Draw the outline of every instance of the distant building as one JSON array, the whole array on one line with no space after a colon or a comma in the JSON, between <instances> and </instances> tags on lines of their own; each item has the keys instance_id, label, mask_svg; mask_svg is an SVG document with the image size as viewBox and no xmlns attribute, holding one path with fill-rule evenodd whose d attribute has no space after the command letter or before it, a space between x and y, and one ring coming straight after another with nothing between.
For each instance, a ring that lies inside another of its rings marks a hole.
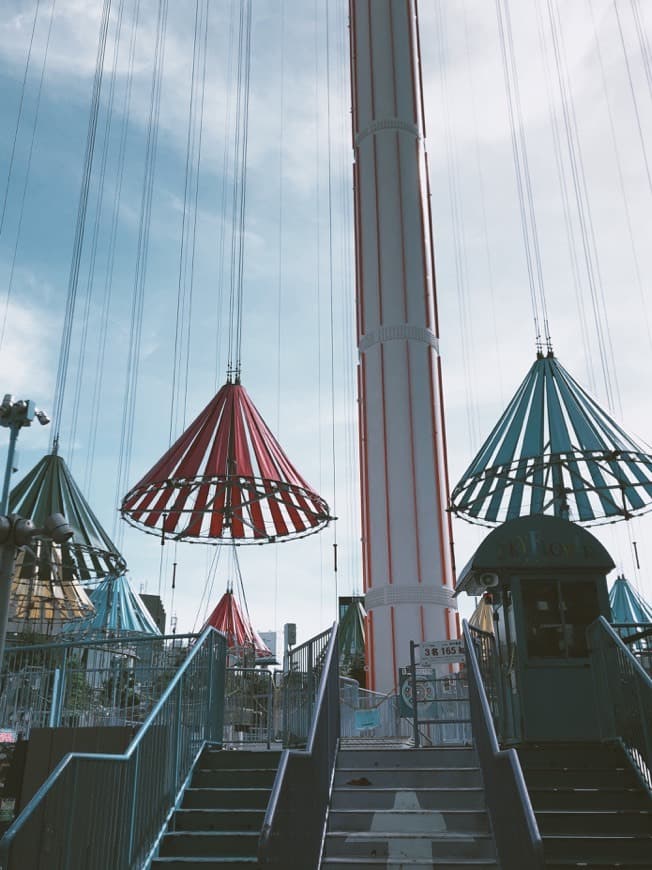
<instances>
[{"instance_id":1,"label":"distant building","mask_svg":"<svg viewBox=\"0 0 652 870\"><path fill-rule=\"evenodd\" d=\"M276 631L271 630L269 631L259 633L261 638L267 647L275 657L277 650L277 635Z\"/></svg>"},{"instance_id":2,"label":"distant building","mask_svg":"<svg viewBox=\"0 0 652 870\"><path fill-rule=\"evenodd\" d=\"M140 598L154 620L162 635L165 635L166 619L166 615L162 600L160 596L155 594L140 593Z\"/></svg>"}]
</instances>

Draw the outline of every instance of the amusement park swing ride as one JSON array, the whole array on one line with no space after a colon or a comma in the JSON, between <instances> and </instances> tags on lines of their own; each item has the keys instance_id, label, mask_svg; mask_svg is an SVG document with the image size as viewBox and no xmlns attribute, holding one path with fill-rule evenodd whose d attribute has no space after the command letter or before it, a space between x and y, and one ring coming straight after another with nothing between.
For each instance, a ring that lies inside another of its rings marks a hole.
<instances>
[{"instance_id":1,"label":"amusement park swing ride","mask_svg":"<svg viewBox=\"0 0 652 870\"><path fill-rule=\"evenodd\" d=\"M352 4L351 35L361 488L363 585L365 594L367 667L370 688L391 692L411 639L455 638L459 632L454 586L452 515L490 526L521 515L547 513L588 524L628 519L647 510L652 502L652 460L649 447L631 436L569 374L553 353L518 74L509 15L499 0L497 16L520 213L535 331L535 362L495 427L449 496L431 210L418 32L406 8L389 23ZM145 141L145 156L121 452L117 477L121 515L128 524L175 546L185 541L227 545L233 551L232 568L239 576L236 547L302 538L323 530L334 518L327 503L292 463L243 386L242 348L246 247L252 6L242 2L231 20L233 81L236 98L232 136L231 276L228 291L227 382L135 485L129 480L147 261L165 53L166 12L162 3L157 18ZM58 450L67 384L74 387L72 442L79 412L81 376L69 373L73 329L79 318L80 269L91 226L90 193L96 175L104 184L111 112L117 110L115 85L120 32L107 1L103 5L53 412L53 436L50 453L12 490L10 510L40 522L53 511L65 513L76 532L72 543L39 545L33 555L22 551L16 565L15 582L23 584L29 600L16 617L36 619L38 594L53 600L52 582L68 589L63 618L88 618L90 605L81 584L114 583L126 572L126 561L91 509ZM180 290L193 268L206 77L208 6L197 4L189 113L178 306L190 305ZM575 182L566 204L575 214L585 251L584 265L593 300L597 298L595 245L559 25L549 8L551 53L557 62L562 124L554 114L556 149L566 149ZM607 323L595 316L602 368L613 367ZM131 93L124 91L119 159L123 171ZM137 22L124 34L133 70ZM103 150L97 146L102 105L108 106ZM229 585L224 602L234 625L240 617L227 605L234 593ZM173 391L182 389L176 355ZM106 330L100 342L100 368L106 347ZM618 396L607 390L611 413ZM118 220L118 197L113 214L113 233ZM107 51L113 26L113 58ZM250 628L242 626L235 633L244 638ZM97 245L97 218L90 244Z\"/></svg>"}]
</instances>

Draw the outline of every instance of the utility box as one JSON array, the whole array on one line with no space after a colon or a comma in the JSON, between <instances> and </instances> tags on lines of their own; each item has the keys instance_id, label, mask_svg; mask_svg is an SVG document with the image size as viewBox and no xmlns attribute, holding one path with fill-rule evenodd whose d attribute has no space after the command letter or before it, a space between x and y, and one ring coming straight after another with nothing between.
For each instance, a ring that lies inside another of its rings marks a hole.
<instances>
[{"instance_id":1,"label":"utility box","mask_svg":"<svg viewBox=\"0 0 652 870\"><path fill-rule=\"evenodd\" d=\"M505 740L515 743L549 741L600 740L586 629L600 616L611 619L606 576L614 567L613 560L600 542L583 528L562 518L538 515L523 517L504 523L489 534L460 575L455 592L476 595L491 590L494 610L494 627L500 672L502 732Z\"/></svg>"}]
</instances>

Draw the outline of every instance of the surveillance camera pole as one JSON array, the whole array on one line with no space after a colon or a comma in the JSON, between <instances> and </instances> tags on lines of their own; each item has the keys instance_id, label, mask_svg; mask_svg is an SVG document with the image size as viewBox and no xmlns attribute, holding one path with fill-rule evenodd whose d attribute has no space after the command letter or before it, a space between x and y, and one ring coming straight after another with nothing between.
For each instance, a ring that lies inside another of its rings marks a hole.
<instances>
[{"instance_id":1,"label":"surveillance camera pole","mask_svg":"<svg viewBox=\"0 0 652 870\"><path fill-rule=\"evenodd\" d=\"M0 504L0 515L6 514L8 510L10 484L18 435L21 428L30 426L36 417L43 426L50 422L47 414L37 408L34 402L30 400L17 400L10 394L6 394L0 404L0 425L10 429L9 446L1 499Z\"/></svg>"}]
</instances>

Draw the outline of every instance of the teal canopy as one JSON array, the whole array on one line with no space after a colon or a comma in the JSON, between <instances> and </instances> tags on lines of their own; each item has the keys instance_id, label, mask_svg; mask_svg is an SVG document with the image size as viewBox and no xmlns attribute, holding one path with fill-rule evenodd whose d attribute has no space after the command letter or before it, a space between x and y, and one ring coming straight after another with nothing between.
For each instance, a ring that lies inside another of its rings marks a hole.
<instances>
[{"instance_id":1,"label":"teal canopy","mask_svg":"<svg viewBox=\"0 0 652 870\"><path fill-rule=\"evenodd\" d=\"M571 376L550 351L547 356L539 355L502 416L453 491L451 499L452 511L471 521L493 525L524 515L549 514L587 524L625 519L648 510L652 502L652 448L628 435L588 394Z\"/></svg>"},{"instance_id":2,"label":"teal canopy","mask_svg":"<svg viewBox=\"0 0 652 870\"><path fill-rule=\"evenodd\" d=\"M623 575L617 577L609 593L609 598L614 624L652 624L652 608L632 586Z\"/></svg>"},{"instance_id":3,"label":"teal canopy","mask_svg":"<svg viewBox=\"0 0 652 870\"><path fill-rule=\"evenodd\" d=\"M61 512L75 532L71 542L61 545L51 545L59 552L64 579L74 576L85 583L109 575L118 575L124 572L126 564L122 556L103 528L82 494L63 458L56 451L43 457L31 471L15 486L10 495L10 512L32 520L38 526L42 526L49 515Z\"/></svg>"},{"instance_id":4,"label":"teal canopy","mask_svg":"<svg viewBox=\"0 0 652 870\"><path fill-rule=\"evenodd\" d=\"M64 628L65 633L95 637L102 637L120 635L161 635L159 630L142 600L132 588L125 574L115 576L106 576L90 595L91 601L95 607L95 615L88 619L69 624Z\"/></svg>"}]
</instances>

